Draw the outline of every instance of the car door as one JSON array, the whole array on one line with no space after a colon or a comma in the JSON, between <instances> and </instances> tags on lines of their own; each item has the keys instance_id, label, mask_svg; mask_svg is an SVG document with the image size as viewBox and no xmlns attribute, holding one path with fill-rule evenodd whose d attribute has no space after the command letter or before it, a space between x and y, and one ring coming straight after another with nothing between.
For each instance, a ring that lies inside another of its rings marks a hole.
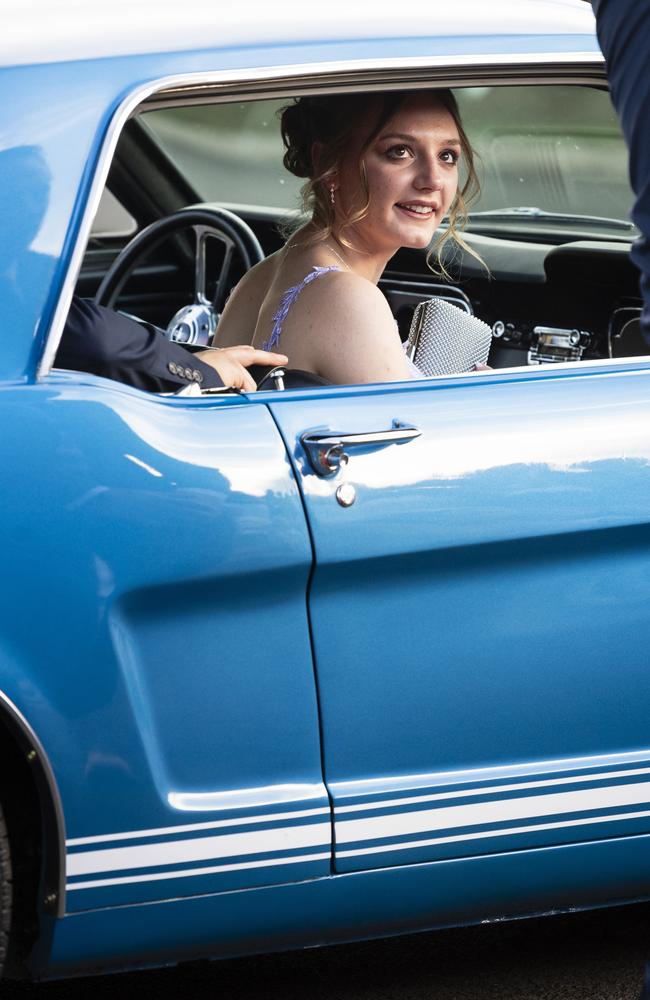
<instances>
[{"instance_id":1,"label":"car door","mask_svg":"<svg viewBox=\"0 0 650 1000\"><path fill-rule=\"evenodd\" d=\"M270 406L291 453L302 490L316 553L310 607L320 700L325 778L334 805L335 865L339 872L621 836L650 830L650 753L648 743L650 604L647 599L650 576L650 370L646 362L614 365L598 363L379 386L342 387L276 396Z\"/></svg>"},{"instance_id":2,"label":"car door","mask_svg":"<svg viewBox=\"0 0 650 1000\"><path fill-rule=\"evenodd\" d=\"M1 534L6 573L0 617L0 689L11 698L39 735L60 789L67 835L67 910L73 910L307 879L330 872L330 808L322 777L316 696L305 604L312 552L299 492L280 436L268 411L236 395L196 398L155 396L91 375L59 371L32 385L6 385L0 394L3 434L0 443L3 476Z\"/></svg>"}]
</instances>

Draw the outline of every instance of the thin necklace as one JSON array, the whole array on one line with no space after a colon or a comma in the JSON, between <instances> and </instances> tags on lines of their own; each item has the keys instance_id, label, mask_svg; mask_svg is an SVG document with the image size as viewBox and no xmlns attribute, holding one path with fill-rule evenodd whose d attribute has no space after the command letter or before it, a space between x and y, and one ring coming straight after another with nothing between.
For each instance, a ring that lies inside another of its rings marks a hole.
<instances>
[{"instance_id":1,"label":"thin necklace","mask_svg":"<svg viewBox=\"0 0 650 1000\"><path fill-rule=\"evenodd\" d=\"M347 270L352 271L351 267L332 246L326 243L327 248L331 250L331 251L338 259L344 266Z\"/></svg>"},{"instance_id":2,"label":"thin necklace","mask_svg":"<svg viewBox=\"0 0 650 1000\"><path fill-rule=\"evenodd\" d=\"M352 272L352 268L330 244L324 243L325 247L331 251L338 259L343 265L346 270ZM304 245L299 243L286 243L286 249L302 249Z\"/></svg>"}]
</instances>

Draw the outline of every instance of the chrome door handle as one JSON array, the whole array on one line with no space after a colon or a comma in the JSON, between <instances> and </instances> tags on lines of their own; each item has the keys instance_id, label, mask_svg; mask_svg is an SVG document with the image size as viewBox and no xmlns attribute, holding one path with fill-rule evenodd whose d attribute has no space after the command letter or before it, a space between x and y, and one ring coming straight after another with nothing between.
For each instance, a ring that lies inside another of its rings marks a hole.
<instances>
[{"instance_id":1,"label":"chrome door handle","mask_svg":"<svg viewBox=\"0 0 650 1000\"><path fill-rule=\"evenodd\" d=\"M337 432L324 430L303 433L300 439L313 469L319 476L328 477L333 475L349 461L348 449L382 447L394 444L408 442L420 436L422 432L414 426L394 419L392 428L387 430L352 433Z\"/></svg>"}]
</instances>

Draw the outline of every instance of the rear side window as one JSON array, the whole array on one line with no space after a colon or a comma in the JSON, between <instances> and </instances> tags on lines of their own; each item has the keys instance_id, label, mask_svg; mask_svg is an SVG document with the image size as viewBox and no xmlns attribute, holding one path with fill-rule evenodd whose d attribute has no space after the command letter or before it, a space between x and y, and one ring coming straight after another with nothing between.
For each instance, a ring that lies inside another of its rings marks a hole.
<instances>
[{"instance_id":1,"label":"rear side window","mask_svg":"<svg viewBox=\"0 0 650 1000\"><path fill-rule=\"evenodd\" d=\"M102 194L98 210L91 228L91 238L100 239L105 239L131 236L137 231L137 222L132 216L109 190L105 188Z\"/></svg>"}]
</instances>

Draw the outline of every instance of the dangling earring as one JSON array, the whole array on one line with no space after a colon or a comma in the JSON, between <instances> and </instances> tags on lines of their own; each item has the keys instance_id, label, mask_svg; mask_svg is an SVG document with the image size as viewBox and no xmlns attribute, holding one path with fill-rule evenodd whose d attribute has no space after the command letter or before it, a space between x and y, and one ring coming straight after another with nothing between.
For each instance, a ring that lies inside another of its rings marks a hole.
<instances>
[{"instance_id":1,"label":"dangling earring","mask_svg":"<svg viewBox=\"0 0 650 1000\"><path fill-rule=\"evenodd\" d=\"M331 184L329 189L330 193L330 203L332 207L335 205L335 188L333 184Z\"/></svg>"}]
</instances>

